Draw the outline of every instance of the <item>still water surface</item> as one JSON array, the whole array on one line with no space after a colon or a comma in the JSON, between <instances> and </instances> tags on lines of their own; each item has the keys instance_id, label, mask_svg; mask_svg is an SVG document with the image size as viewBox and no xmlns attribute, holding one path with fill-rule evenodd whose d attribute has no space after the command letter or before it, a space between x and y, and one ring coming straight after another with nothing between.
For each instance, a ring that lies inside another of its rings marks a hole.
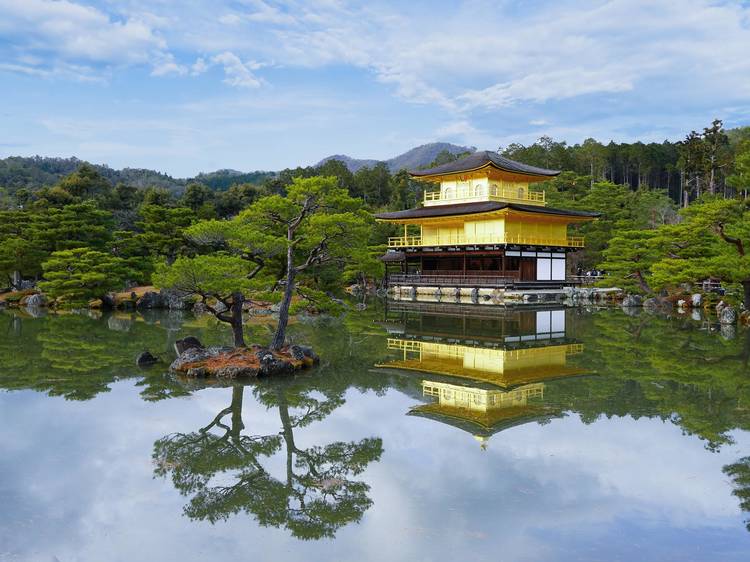
<instances>
[{"instance_id":1,"label":"still water surface","mask_svg":"<svg viewBox=\"0 0 750 562\"><path fill-rule=\"evenodd\" d=\"M0 313L0 561L222 560L419 560L747 561L750 554L750 488L750 334L721 334L699 320L628 315L615 311L416 308L405 306L295 323L291 338L314 345L324 359L320 368L296 377L232 384L176 379L159 366L143 372L132 365L136 354L146 348L170 361L173 340L191 333L209 344L228 343L231 334L208 317L162 313L91 317L85 313L34 317L17 311ZM270 340L269 327L261 322L250 327L254 341Z\"/></svg>"}]
</instances>

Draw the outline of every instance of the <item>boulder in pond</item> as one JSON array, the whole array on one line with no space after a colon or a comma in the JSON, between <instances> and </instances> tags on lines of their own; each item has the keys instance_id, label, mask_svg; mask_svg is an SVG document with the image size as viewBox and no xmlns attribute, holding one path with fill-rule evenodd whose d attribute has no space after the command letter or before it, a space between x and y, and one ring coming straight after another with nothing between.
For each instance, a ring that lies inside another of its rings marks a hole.
<instances>
[{"instance_id":1,"label":"boulder in pond","mask_svg":"<svg viewBox=\"0 0 750 562\"><path fill-rule=\"evenodd\" d=\"M180 355L189 349L204 349L204 347L197 337L191 336L186 337L175 341L174 346L175 351L178 356Z\"/></svg>"},{"instance_id":2,"label":"boulder in pond","mask_svg":"<svg viewBox=\"0 0 750 562\"><path fill-rule=\"evenodd\" d=\"M695 293L691 295L691 306L694 308L699 308L702 306L703 300L702 294L698 293Z\"/></svg>"},{"instance_id":3,"label":"boulder in pond","mask_svg":"<svg viewBox=\"0 0 750 562\"><path fill-rule=\"evenodd\" d=\"M174 290L162 289L161 294L164 301L164 306L170 310L188 310L192 308L193 304L193 300L184 294Z\"/></svg>"},{"instance_id":4,"label":"boulder in pond","mask_svg":"<svg viewBox=\"0 0 750 562\"><path fill-rule=\"evenodd\" d=\"M311 347L307 346L297 345L292 345L287 348L288 352L294 359L307 362L308 360L313 365L317 365L319 362L319 357L314 351Z\"/></svg>"},{"instance_id":5,"label":"boulder in pond","mask_svg":"<svg viewBox=\"0 0 750 562\"><path fill-rule=\"evenodd\" d=\"M643 299L640 295L632 294L627 294L624 298L621 304L622 308L640 307L644 305Z\"/></svg>"},{"instance_id":6,"label":"boulder in pond","mask_svg":"<svg viewBox=\"0 0 750 562\"><path fill-rule=\"evenodd\" d=\"M24 306L31 308L37 308L46 306L47 302L43 294L35 293L25 298Z\"/></svg>"},{"instance_id":7,"label":"boulder in pond","mask_svg":"<svg viewBox=\"0 0 750 562\"><path fill-rule=\"evenodd\" d=\"M673 306L672 302L667 298L660 296L647 299L643 302L643 308L652 311L662 311L671 310Z\"/></svg>"},{"instance_id":8,"label":"boulder in pond","mask_svg":"<svg viewBox=\"0 0 750 562\"><path fill-rule=\"evenodd\" d=\"M255 352L255 357L257 358L259 366L258 371L258 375L265 376L271 376L293 371L292 365L287 361L275 354L270 349L261 349Z\"/></svg>"},{"instance_id":9,"label":"boulder in pond","mask_svg":"<svg viewBox=\"0 0 750 562\"><path fill-rule=\"evenodd\" d=\"M719 323L723 325L736 325L738 317L736 310L731 305L727 305L722 308L719 314Z\"/></svg>"},{"instance_id":10,"label":"boulder in pond","mask_svg":"<svg viewBox=\"0 0 750 562\"><path fill-rule=\"evenodd\" d=\"M732 324L720 324L719 331L721 337L727 340L732 340L736 338L737 332L737 327Z\"/></svg>"},{"instance_id":11,"label":"boulder in pond","mask_svg":"<svg viewBox=\"0 0 750 562\"><path fill-rule=\"evenodd\" d=\"M129 332L132 326L132 321L129 317L117 316L112 315L107 318L107 325L110 330L124 332Z\"/></svg>"},{"instance_id":12,"label":"boulder in pond","mask_svg":"<svg viewBox=\"0 0 750 562\"><path fill-rule=\"evenodd\" d=\"M164 299L160 293L152 291L147 291L136 301L136 307L138 310L149 309L160 309L165 307Z\"/></svg>"},{"instance_id":13,"label":"boulder in pond","mask_svg":"<svg viewBox=\"0 0 750 562\"><path fill-rule=\"evenodd\" d=\"M136 359L136 365L140 367L150 366L158 362L158 358L153 355L148 351L144 351L138 355Z\"/></svg>"},{"instance_id":14,"label":"boulder in pond","mask_svg":"<svg viewBox=\"0 0 750 562\"><path fill-rule=\"evenodd\" d=\"M716 305L715 309L717 314L717 316L721 316L721 313L725 307L730 306L722 300L720 300Z\"/></svg>"},{"instance_id":15,"label":"boulder in pond","mask_svg":"<svg viewBox=\"0 0 750 562\"><path fill-rule=\"evenodd\" d=\"M117 303L116 298L114 293L108 293L103 295L101 299L103 308L111 310L117 308Z\"/></svg>"}]
</instances>

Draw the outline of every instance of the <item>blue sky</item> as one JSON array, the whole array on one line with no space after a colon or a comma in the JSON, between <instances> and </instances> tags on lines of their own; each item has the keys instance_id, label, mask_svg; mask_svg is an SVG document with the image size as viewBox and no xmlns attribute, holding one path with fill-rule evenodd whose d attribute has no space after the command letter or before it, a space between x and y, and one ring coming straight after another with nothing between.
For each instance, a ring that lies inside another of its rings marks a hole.
<instances>
[{"instance_id":1,"label":"blue sky","mask_svg":"<svg viewBox=\"0 0 750 562\"><path fill-rule=\"evenodd\" d=\"M115 167L148 167L182 177L219 168L270 169L313 163L334 152L369 158L388 158L419 144L439 140L491 149L514 142L530 143L542 135L577 143L588 137L616 141L677 139L719 117L729 126L750 125L750 2L687 0L393 2L208 0L0 0L0 156L19 155L74 156Z\"/></svg>"}]
</instances>

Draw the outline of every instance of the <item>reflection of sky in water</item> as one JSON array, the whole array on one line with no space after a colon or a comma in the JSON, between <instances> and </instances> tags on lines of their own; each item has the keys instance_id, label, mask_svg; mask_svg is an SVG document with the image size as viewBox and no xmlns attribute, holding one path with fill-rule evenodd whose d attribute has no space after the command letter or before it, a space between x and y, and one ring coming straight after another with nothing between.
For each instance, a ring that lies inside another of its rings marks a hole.
<instances>
[{"instance_id":1,"label":"reflection of sky in water","mask_svg":"<svg viewBox=\"0 0 750 562\"><path fill-rule=\"evenodd\" d=\"M585 425L575 416L511 428L493 436L484 452L469 434L433 421L404 415L416 400L391 389L383 398L350 390L345 404L323 420L295 431L298 447L377 436L383 438L384 454L359 477L368 483L373 504L360 523L341 527L334 540L298 542L284 530L260 527L244 513L215 524L191 521L181 514L188 498L179 495L169 479L154 478L151 456L154 442L168 433L197 431L230 403L231 388L204 389L187 398L145 403L131 381L112 384L112 390L86 402L71 402L28 391L0 394L0 560L197 560L210 559L309 560L746 560L750 539L723 468L750 448L750 433L735 432L736 443L711 454L697 437L685 436L675 425L655 419L612 418ZM257 404L247 387L243 415L246 434L265 434L279 431L278 411ZM266 464L271 471L283 471L283 460L279 455Z\"/></svg>"}]
</instances>

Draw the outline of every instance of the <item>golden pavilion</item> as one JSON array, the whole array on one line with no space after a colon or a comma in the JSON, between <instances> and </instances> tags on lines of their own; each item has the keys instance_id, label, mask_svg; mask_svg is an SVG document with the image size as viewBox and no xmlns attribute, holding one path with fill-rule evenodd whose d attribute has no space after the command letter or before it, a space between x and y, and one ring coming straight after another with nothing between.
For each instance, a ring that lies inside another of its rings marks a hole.
<instances>
[{"instance_id":1,"label":"golden pavilion","mask_svg":"<svg viewBox=\"0 0 750 562\"><path fill-rule=\"evenodd\" d=\"M458 160L429 169L409 172L413 179L439 185L439 189L425 191L423 204L420 208L376 214L377 220L400 225L402 232L388 241L389 250L382 258L389 269L389 284L471 287L560 287L566 283L566 255L584 246L584 238L568 234L568 225L594 220L598 213L557 209L546 206L545 192L531 189L533 184L554 178L560 172L522 164L490 151L478 151Z\"/></svg>"},{"instance_id":2,"label":"golden pavilion","mask_svg":"<svg viewBox=\"0 0 750 562\"><path fill-rule=\"evenodd\" d=\"M433 312L423 304L389 304L388 319L381 324L390 332L387 343L391 359L376 366L418 374L422 393L427 402L411 409L409 415L424 417L468 431L483 444L492 435L507 428L534 421L542 421L561 415L561 409L545 402L545 387L552 381L584 374L584 369L568 363L569 357L582 352L583 346L566 335L566 309L517 310L483 308L480 312L462 313L457 305L455 315L449 311Z\"/></svg>"}]
</instances>

